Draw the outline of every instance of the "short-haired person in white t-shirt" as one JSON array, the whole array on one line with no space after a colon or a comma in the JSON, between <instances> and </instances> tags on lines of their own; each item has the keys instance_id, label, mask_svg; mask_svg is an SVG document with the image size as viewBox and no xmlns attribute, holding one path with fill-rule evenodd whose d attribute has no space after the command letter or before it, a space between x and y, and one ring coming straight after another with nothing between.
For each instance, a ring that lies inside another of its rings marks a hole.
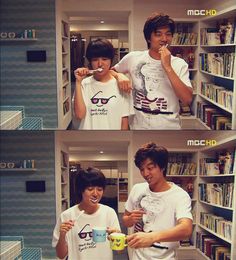
<instances>
[{"instance_id":1,"label":"short-haired person in white t-shirt","mask_svg":"<svg viewBox=\"0 0 236 260\"><path fill-rule=\"evenodd\" d=\"M158 146L154 143L148 143L141 147L135 154L135 164L139 169L142 176L146 182L135 184L130 193L125 206L125 212L123 216L123 221L126 227L134 227L134 233L127 236L128 246L133 248L130 260L137 260L141 259L156 260L160 259L171 260L175 260L175 250L179 245L179 241L190 237L192 233L191 199L187 192L178 186L171 182L167 182L165 177L168 163L168 152L165 147Z\"/></svg>"},{"instance_id":2,"label":"short-haired person in white t-shirt","mask_svg":"<svg viewBox=\"0 0 236 260\"><path fill-rule=\"evenodd\" d=\"M78 190L78 204L62 212L56 223L53 234L52 246L56 248L57 257L61 259L76 260L102 259L107 260L113 260L113 255L108 241L97 243L93 241L92 229L95 227L103 227L107 228L107 233L109 234L113 232L120 232L120 227L117 215L114 209L108 206L99 203L102 198L106 183L105 175L99 170L94 168L90 168L86 170L81 169L77 174L76 179L76 186Z\"/></svg>"},{"instance_id":3,"label":"short-haired person in white t-shirt","mask_svg":"<svg viewBox=\"0 0 236 260\"><path fill-rule=\"evenodd\" d=\"M80 130L128 130L129 128L128 117L134 114L132 95L120 90L116 78L117 74L112 70L110 70L115 53L113 46L108 40L102 39L97 39L90 42L87 47L86 54L91 70L85 67L76 69L74 73L76 80L76 86L74 100L74 113L77 119L81 120L79 127Z\"/></svg>"},{"instance_id":4,"label":"short-haired person in white t-shirt","mask_svg":"<svg viewBox=\"0 0 236 260\"><path fill-rule=\"evenodd\" d=\"M155 13L146 20L143 30L148 49L143 51L133 51L129 53L117 64L113 68L116 72L127 73L131 76L132 82L132 89L134 106L135 110L135 114L130 123L130 129L180 129L179 108L179 101L185 104L190 104L192 100L192 87L189 77L188 64L181 58L172 56L169 47L171 43L175 29L175 23L169 16L164 14ZM119 86L125 90L130 89L130 83L120 75L118 77Z\"/></svg>"}]
</instances>

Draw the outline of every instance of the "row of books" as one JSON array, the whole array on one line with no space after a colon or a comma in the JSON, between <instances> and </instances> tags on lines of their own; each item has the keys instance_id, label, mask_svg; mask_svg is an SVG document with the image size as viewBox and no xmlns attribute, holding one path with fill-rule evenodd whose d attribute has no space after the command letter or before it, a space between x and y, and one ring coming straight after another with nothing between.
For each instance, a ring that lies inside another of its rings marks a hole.
<instances>
[{"instance_id":1,"label":"row of books","mask_svg":"<svg viewBox=\"0 0 236 260\"><path fill-rule=\"evenodd\" d=\"M228 116L211 104L202 101L198 101L200 102L197 102L197 117L201 119L207 126L214 130L231 130L232 128L232 124L231 122L232 120L230 116Z\"/></svg>"},{"instance_id":2,"label":"row of books","mask_svg":"<svg viewBox=\"0 0 236 260\"><path fill-rule=\"evenodd\" d=\"M215 102L219 104L232 111L233 103L233 91L225 89L224 87L212 84L212 83L205 82L201 82L201 94L205 96Z\"/></svg>"},{"instance_id":3,"label":"row of books","mask_svg":"<svg viewBox=\"0 0 236 260\"><path fill-rule=\"evenodd\" d=\"M200 161L200 175L208 175L212 176L217 175L226 175L233 174L235 160L236 154L236 149L233 151L226 151L219 154L214 158L201 158Z\"/></svg>"},{"instance_id":4,"label":"row of books","mask_svg":"<svg viewBox=\"0 0 236 260\"><path fill-rule=\"evenodd\" d=\"M221 44L220 38L220 34L218 30L215 28L201 28L200 33L200 44L203 45L216 45Z\"/></svg>"},{"instance_id":5,"label":"row of books","mask_svg":"<svg viewBox=\"0 0 236 260\"><path fill-rule=\"evenodd\" d=\"M231 209L233 202L233 194L234 184L232 183L200 183L199 186L199 200L212 204L214 204L225 207L230 207Z\"/></svg>"},{"instance_id":6,"label":"row of books","mask_svg":"<svg viewBox=\"0 0 236 260\"><path fill-rule=\"evenodd\" d=\"M229 77L233 78L235 54L233 53L200 53L200 68L201 70L209 73L216 74L222 76Z\"/></svg>"},{"instance_id":7,"label":"row of books","mask_svg":"<svg viewBox=\"0 0 236 260\"><path fill-rule=\"evenodd\" d=\"M227 220L220 216L217 216L213 214L204 212L200 212L200 224L211 230L217 234L231 241L232 235L232 221Z\"/></svg>"},{"instance_id":8,"label":"row of books","mask_svg":"<svg viewBox=\"0 0 236 260\"><path fill-rule=\"evenodd\" d=\"M222 259L225 260L229 260L231 259L230 254L230 248L224 244L220 241L216 239L211 235L201 232L197 232L196 235L196 246L208 257L212 260L218 260Z\"/></svg>"},{"instance_id":9,"label":"row of books","mask_svg":"<svg viewBox=\"0 0 236 260\"><path fill-rule=\"evenodd\" d=\"M197 38L198 34L196 33L189 33L178 32L174 33L171 44L174 45L196 45L197 43Z\"/></svg>"},{"instance_id":10,"label":"row of books","mask_svg":"<svg viewBox=\"0 0 236 260\"><path fill-rule=\"evenodd\" d=\"M193 162L189 163L176 162L172 163L168 163L167 171L167 175L196 175L196 163Z\"/></svg>"}]
</instances>

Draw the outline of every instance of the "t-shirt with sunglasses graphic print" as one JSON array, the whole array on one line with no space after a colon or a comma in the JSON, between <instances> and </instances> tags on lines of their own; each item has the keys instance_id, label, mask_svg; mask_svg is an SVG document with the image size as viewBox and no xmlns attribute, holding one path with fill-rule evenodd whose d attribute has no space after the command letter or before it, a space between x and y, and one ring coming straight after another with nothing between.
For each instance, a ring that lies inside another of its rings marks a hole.
<instances>
[{"instance_id":1,"label":"t-shirt with sunglasses graphic print","mask_svg":"<svg viewBox=\"0 0 236 260\"><path fill-rule=\"evenodd\" d=\"M82 93L83 97L86 107L86 115L84 119L80 123L79 129L83 130L87 130L91 129L96 130L120 130L122 117L129 116L134 114L133 104L133 100L130 94L125 93L120 91L118 87L115 77L107 82L100 82L94 79L94 77L90 76L82 81Z\"/></svg>"},{"instance_id":2,"label":"t-shirt with sunglasses graphic print","mask_svg":"<svg viewBox=\"0 0 236 260\"><path fill-rule=\"evenodd\" d=\"M92 237L92 228L96 226L113 227L111 228L120 229L118 218L114 210L106 205L100 204L98 211L91 215L83 214L76 220L73 228L68 232L67 231L66 239L68 246L68 260L90 260L97 259L112 260L113 258L112 251L109 245L109 241L98 243L93 242ZM59 240L60 228L61 223L67 220L74 220L78 217L81 212L78 207L78 205L76 205L63 212L58 220L54 230L53 235L52 246L56 247L58 240Z\"/></svg>"}]
</instances>

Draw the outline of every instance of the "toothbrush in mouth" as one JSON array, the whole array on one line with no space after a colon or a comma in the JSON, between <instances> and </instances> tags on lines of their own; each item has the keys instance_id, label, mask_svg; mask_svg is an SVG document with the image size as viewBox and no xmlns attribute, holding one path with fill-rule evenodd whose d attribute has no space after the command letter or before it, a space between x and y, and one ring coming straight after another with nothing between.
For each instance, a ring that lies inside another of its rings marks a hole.
<instances>
[{"instance_id":1,"label":"toothbrush in mouth","mask_svg":"<svg viewBox=\"0 0 236 260\"><path fill-rule=\"evenodd\" d=\"M102 72L103 70L103 68L96 68L98 69L90 70L89 69L89 73L92 74L96 72Z\"/></svg>"}]
</instances>

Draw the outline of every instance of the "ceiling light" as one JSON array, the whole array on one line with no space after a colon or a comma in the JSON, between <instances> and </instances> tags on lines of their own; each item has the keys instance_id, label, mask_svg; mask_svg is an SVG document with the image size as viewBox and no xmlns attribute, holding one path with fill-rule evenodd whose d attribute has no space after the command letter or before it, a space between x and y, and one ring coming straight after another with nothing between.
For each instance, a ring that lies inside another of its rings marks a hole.
<instances>
[{"instance_id":1,"label":"ceiling light","mask_svg":"<svg viewBox=\"0 0 236 260\"><path fill-rule=\"evenodd\" d=\"M103 24L106 22L103 20L101 20L100 23Z\"/></svg>"},{"instance_id":2,"label":"ceiling light","mask_svg":"<svg viewBox=\"0 0 236 260\"><path fill-rule=\"evenodd\" d=\"M102 154L105 152L101 151L98 153Z\"/></svg>"}]
</instances>

